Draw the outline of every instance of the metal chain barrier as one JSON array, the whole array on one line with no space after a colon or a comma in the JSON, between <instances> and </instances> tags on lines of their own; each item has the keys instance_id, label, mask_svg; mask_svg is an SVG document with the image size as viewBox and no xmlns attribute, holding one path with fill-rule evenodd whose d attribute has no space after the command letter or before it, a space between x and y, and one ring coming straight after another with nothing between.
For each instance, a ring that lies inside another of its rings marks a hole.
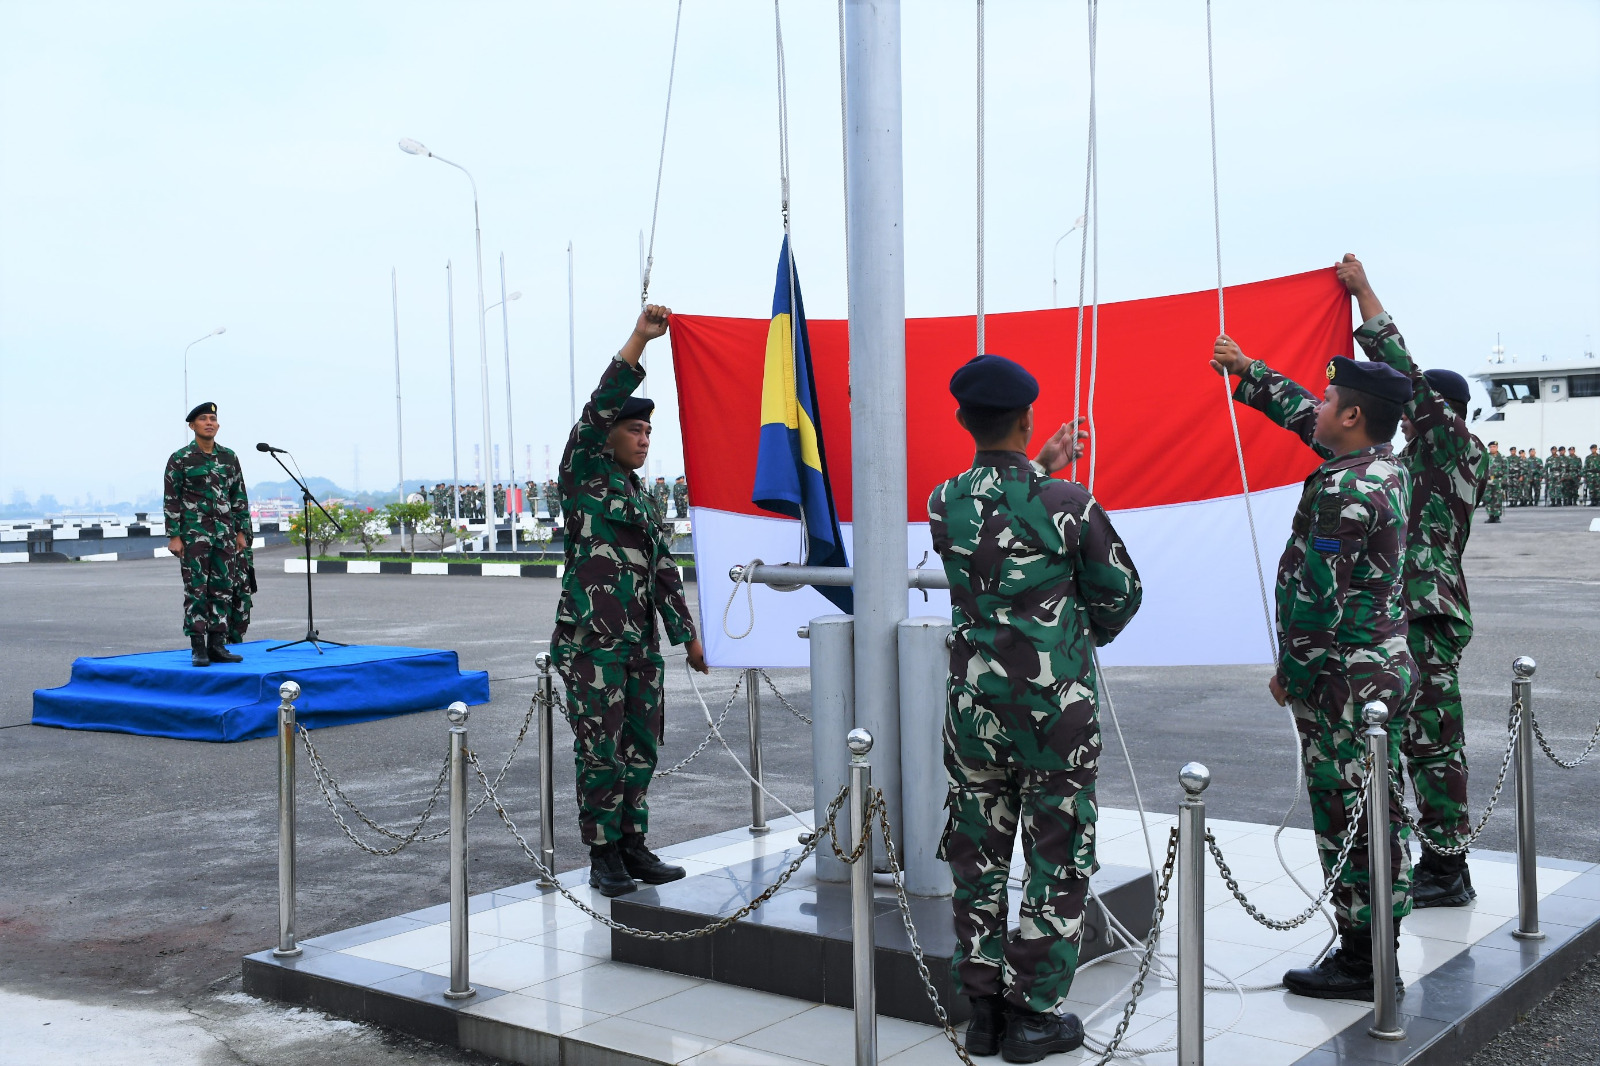
<instances>
[{"instance_id":1,"label":"metal chain barrier","mask_svg":"<svg viewBox=\"0 0 1600 1066\"><path fill-rule=\"evenodd\" d=\"M1142 955L1130 996L1114 1034L1097 1061L1096 1066L1103 1066L1116 1056L1118 1049L1128 1030L1157 951L1166 902L1169 897L1179 839L1178 828L1170 828L1168 846L1157 891L1157 900L1150 931L1146 938Z\"/></svg>"},{"instance_id":2,"label":"metal chain barrier","mask_svg":"<svg viewBox=\"0 0 1600 1066\"><path fill-rule=\"evenodd\" d=\"M745 674L741 671L725 706L716 721L715 727L710 730L695 749L689 755L667 770L657 772L652 776L657 779L671 776L679 772L706 750L730 712L743 684Z\"/></svg>"},{"instance_id":3,"label":"metal chain barrier","mask_svg":"<svg viewBox=\"0 0 1600 1066\"><path fill-rule=\"evenodd\" d=\"M1540 728L1536 714L1530 714L1529 718L1535 738L1544 754L1556 765L1564 769L1574 769L1586 762L1600 741L1600 721L1597 721L1595 729L1580 755L1571 761L1564 760L1556 755L1546 740Z\"/></svg>"},{"instance_id":4,"label":"metal chain barrier","mask_svg":"<svg viewBox=\"0 0 1600 1066\"><path fill-rule=\"evenodd\" d=\"M807 726L813 725L812 719L794 707L780 690L765 670L758 668L758 672L771 692L788 712Z\"/></svg>"},{"instance_id":5,"label":"metal chain barrier","mask_svg":"<svg viewBox=\"0 0 1600 1066\"><path fill-rule=\"evenodd\" d=\"M1357 796L1349 821L1349 828L1333 869L1325 879L1320 892L1309 907L1291 919L1281 920L1268 917L1252 904L1240 888L1222 853L1213 833L1208 829L1206 836L1207 846L1225 883L1233 896L1251 918L1265 927L1280 931L1288 931L1303 925L1318 913L1330 897L1346 866L1359 828L1365 816L1366 802L1365 782L1375 770L1370 754L1363 762L1364 776L1362 783L1356 786Z\"/></svg>"},{"instance_id":6,"label":"metal chain barrier","mask_svg":"<svg viewBox=\"0 0 1600 1066\"><path fill-rule=\"evenodd\" d=\"M1522 721L1523 706L1521 700L1514 700L1511 706L1507 730L1507 747L1491 797L1481 818L1460 844L1453 846L1440 846L1433 843L1422 830L1415 817L1406 805L1402 783L1398 776L1391 781L1392 798L1399 809L1406 825L1415 831L1419 840L1427 850L1442 856L1460 856L1466 854L1486 827L1496 807L1515 756L1516 745Z\"/></svg>"},{"instance_id":7,"label":"metal chain barrier","mask_svg":"<svg viewBox=\"0 0 1600 1066\"><path fill-rule=\"evenodd\" d=\"M580 911L609 929L642 939L660 941L680 941L710 935L743 919L756 910L781 889L815 851L818 845L817 839L803 847L800 853L763 892L737 911L706 926L691 930L668 932L641 929L618 922L594 909L559 882L554 871L547 868L527 842L502 804L483 770L475 753L468 751L467 757L485 790L490 803L525 855L542 875L555 885L556 890ZM819 836L825 831L830 841L835 838L835 818L849 796L846 787L828 804L825 821L818 829Z\"/></svg>"}]
</instances>

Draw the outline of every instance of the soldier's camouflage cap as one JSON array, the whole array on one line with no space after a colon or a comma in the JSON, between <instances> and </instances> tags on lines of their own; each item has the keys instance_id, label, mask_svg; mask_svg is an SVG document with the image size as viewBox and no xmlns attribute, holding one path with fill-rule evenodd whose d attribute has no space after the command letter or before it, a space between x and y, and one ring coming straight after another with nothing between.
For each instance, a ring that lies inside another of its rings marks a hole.
<instances>
[{"instance_id":1,"label":"soldier's camouflage cap","mask_svg":"<svg viewBox=\"0 0 1600 1066\"><path fill-rule=\"evenodd\" d=\"M1008 411L1026 407L1037 399L1040 389L1037 379L1021 365L1005 357L992 354L984 354L975 357L956 370L948 388L961 407Z\"/></svg>"},{"instance_id":2,"label":"soldier's camouflage cap","mask_svg":"<svg viewBox=\"0 0 1600 1066\"><path fill-rule=\"evenodd\" d=\"M1385 363L1377 362L1360 362L1344 356L1335 356L1327 366L1326 375L1329 384L1361 392L1397 403L1404 404L1412 399L1413 390L1410 378Z\"/></svg>"},{"instance_id":3,"label":"soldier's camouflage cap","mask_svg":"<svg viewBox=\"0 0 1600 1066\"><path fill-rule=\"evenodd\" d=\"M192 422L203 414L217 415L217 405L213 402L204 402L195 406L187 415L185 419L186 423Z\"/></svg>"}]
</instances>

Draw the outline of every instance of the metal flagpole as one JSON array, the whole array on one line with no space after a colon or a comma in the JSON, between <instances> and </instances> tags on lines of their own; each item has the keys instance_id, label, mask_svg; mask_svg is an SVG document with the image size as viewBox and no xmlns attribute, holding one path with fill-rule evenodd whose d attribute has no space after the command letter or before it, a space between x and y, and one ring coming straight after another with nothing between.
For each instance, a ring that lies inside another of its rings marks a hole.
<instances>
[{"instance_id":1,"label":"metal flagpole","mask_svg":"<svg viewBox=\"0 0 1600 1066\"><path fill-rule=\"evenodd\" d=\"M569 416L568 423L569 427L576 424L575 346L574 280L573 243L569 241L567 252L569 303Z\"/></svg>"},{"instance_id":2,"label":"metal flagpole","mask_svg":"<svg viewBox=\"0 0 1600 1066\"><path fill-rule=\"evenodd\" d=\"M460 499L461 501L458 447L456 381L454 341L453 294L453 279L451 263L448 259L446 265L447 287L448 341L450 377L450 402L452 437L452 476L453 520L458 524L461 516Z\"/></svg>"},{"instance_id":3,"label":"metal flagpole","mask_svg":"<svg viewBox=\"0 0 1600 1066\"><path fill-rule=\"evenodd\" d=\"M505 361L508 446L508 479L506 497L511 536L511 551L517 551L517 513L516 492L517 480L515 472L514 439L512 420L512 398L511 365L509 350L508 317L508 306L504 252L500 256L500 264L502 327Z\"/></svg>"},{"instance_id":4,"label":"metal flagpole","mask_svg":"<svg viewBox=\"0 0 1600 1066\"><path fill-rule=\"evenodd\" d=\"M392 267L391 277L396 379L397 461L399 475L400 495L400 502L406 502L405 483L403 468L403 445L400 350L398 316L397 271ZM404 531L402 527L402 551Z\"/></svg>"},{"instance_id":5,"label":"metal flagpole","mask_svg":"<svg viewBox=\"0 0 1600 1066\"><path fill-rule=\"evenodd\" d=\"M879 756L874 765L874 783L883 791L892 827L902 826L897 627L908 612L908 553L905 469L905 320L900 11L899 0L847 0L845 11L846 85L846 215L847 227L852 440L854 588L854 627L856 724L872 733Z\"/></svg>"}]
</instances>

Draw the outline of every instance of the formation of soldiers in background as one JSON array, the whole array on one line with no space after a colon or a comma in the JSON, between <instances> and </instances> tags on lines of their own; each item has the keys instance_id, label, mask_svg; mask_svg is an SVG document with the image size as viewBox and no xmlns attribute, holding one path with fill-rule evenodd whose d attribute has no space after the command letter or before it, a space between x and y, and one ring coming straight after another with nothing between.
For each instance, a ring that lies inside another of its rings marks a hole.
<instances>
[{"instance_id":1,"label":"formation of soldiers in background","mask_svg":"<svg viewBox=\"0 0 1600 1066\"><path fill-rule=\"evenodd\" d=\"M664 477L657 477L651 487L651 495L657 504L662 517L688 518L689 501L686 477L680 474L670 485ZM559 524L561 519L561 496L555 479L541 483L529 479L524 485L521 506L537 515L537 508L542 504L551 522ZM424 500L432 505L433 512L440 520L448 523L453 519L456 505L451 485L442 481L431 488L419 487ZM460 485L460 517L464 521L478 524L484 521L482 485ZM497 483L493 488L496 515L506 515L506 485Z\"/></svg>"},{"instance_id":2,"label":"formation of soldiers in background","mask_svg":"<svg viewBox=\"0 0 1600 1066\"><path fill-rule=\"evenodd\" d=\"M1483 500L1491 521L1498 521L1503 507L1535 506L1542 501L1549 506L1600 506L1600 445L1590 444L1588 456L1580 456L1577 447L1552 446L1548 456L1541 459L1534 449L1523 449L1512 446L1501 452L1496 441L1491 443L1491 460L1488 486Z\"/></svg>"}]
</instances>

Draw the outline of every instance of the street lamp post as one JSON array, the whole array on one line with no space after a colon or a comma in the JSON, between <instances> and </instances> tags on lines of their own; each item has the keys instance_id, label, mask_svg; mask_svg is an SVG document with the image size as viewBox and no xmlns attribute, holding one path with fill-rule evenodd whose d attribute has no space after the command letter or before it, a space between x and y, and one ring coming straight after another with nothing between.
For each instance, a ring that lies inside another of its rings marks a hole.
<instances>
[{"instance_id":1,"label":"street lamp post","mask_svg":"<svg viewBox=\"0 0 1600 1066\"><path fill-rule=\"evenodd\" d=\"M452 474L453 524L459 526L461 515L461 498L458 453L456 379L454 345L453 276L451 261L447 260L446 267L447 287L448 346L450 378L450 404L452 435Z\"/></svg>"},{"instance_id":2,"label":"street lamp post","mask_svg":"<svg viewBox=\"0 0 1600 1066\"><path fill-rule=\"evenodd\" d=\"M184 403L184 408L186 412L190 409L188 388L187 367L187 357L190 348L208 338L225 333L225 327L220 326L185 346L183 357Z\"/></svg>"},{"instance_id":3,"label":"street lamp post","mask_svg":"<svg viewBox=\"0 0 1600 1066\"><path fill-rule=\"evenodd\" d=\"M1052 307L1058 307L1057 288L1057 255L1060 243L1073 233L1078 231L1085 224L1085 216L1079 216L1069 230L1058 238L1053 247L1052 256Z\"/></svg>"},{"instance_id":4,"label":"street lamp post","mask_svg":"<svg viewBox=\"0 0 1600 1066\"><path fill-rule=\"evenodd\" d=\"M497 550L497 536L489 459L491 452L491 431L489 385L489 367L487 356L480 211L475 179L466 168L434 153L421 143L409 138L399 140L400 149L409 154L433 158L459 170L468 177L473 194L478 306L479 315L478 322L482 399L484 458L482 469L484 501L486 551Z\"/></svg>"},{"instance_id":5,"label":"street lamp post","mask_svg":"<svg viewBox=\"0 0 1600 1066\"><path fill-rule=\"evenodd\" d=\"M512 551L517 551L517 514L519 509L514 501L517 487L514 457L514 436L512 418L511 366L510 362L507 307L509 302L520 299L522 294L518 291L507 294L504 256L501 252L500 267L502 298L488 308L500 307L502 311L502 328L505 358L508 443L508 469L509 479L506 496L511 532Z\"/></svg>"},{"instance_id":6,"label":"street lamp post","mask_svg":"<svg viewBox=\"0 0 1600 1066\"><path fill-rule=\"evenodd\" d=\"M397 464L399 479L399 502L403 504L407 501L403 468L403 431L400 347L398 317L397 268L391 268L391 281L396 377L397 458ZM401 535L401 547L404 551L404 525L402 522ZM413 533L413 551L415 549Z\"/></svg>"}]
</instances>

